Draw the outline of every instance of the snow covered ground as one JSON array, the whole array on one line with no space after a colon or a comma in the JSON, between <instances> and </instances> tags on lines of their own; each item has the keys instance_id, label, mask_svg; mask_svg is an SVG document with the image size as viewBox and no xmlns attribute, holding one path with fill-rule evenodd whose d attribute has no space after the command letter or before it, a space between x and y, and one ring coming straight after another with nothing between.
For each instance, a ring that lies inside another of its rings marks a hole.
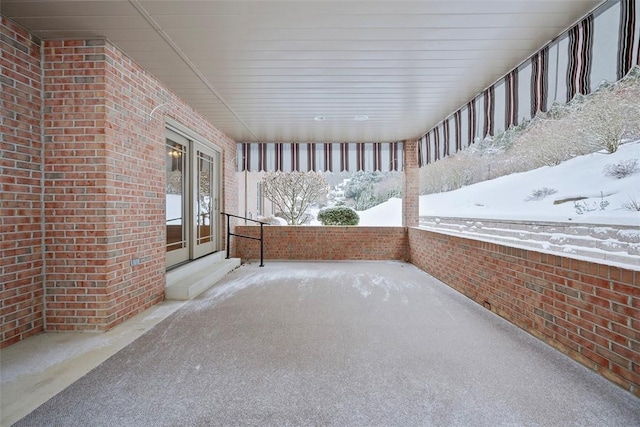
<instances>
[{"instance_id":1,"label":"snow covered ground","mask_svg":"<svg viewBox=\"0 0 640 427\"><path fill-rule=\"evenodd\" d=\"M539 221L640 226L640 212L626 210L621 206L633 199L640 203L640 173L620 179L607 177L603 172L606 165L630 159L640 159L640 141L623 145L613 154L595 153L575 158L553 167L544 167L527 172L514 174L475 184L450 192L420 196L420 216L435 216L465 218ZM401 199L391 199L385 203L359 213L361 226L400 226L402 222L401 216L402 204ZM558 204L559 200L588 197L576 203L597 209L578 215L573 200ZM557 191L537 201L527 200L534 191L546 187ZM608 202L608 206L602 211L599 206L602 201Z\"/></svg>"},{"instance_id":2,"label":"snow covered ground","mask_svg":"<svg viewBox=\"0 0 640 427\"><path fill-rule=\"evenodd\" d=\"M514 174L472 185L450 192L420 196L420 226L437 231L490 241L583 259L596 260L635 269L640 268L640 212L623 208L624 204L633 200L640 204L640 173L618 179L606 176L603 171L608 164L640 158L640 140L623 146L614 154L595 153L575 158L553 167L544 167L527 172ZM360 226L400 226L402 222L402 199L393 199L360 213ZM539 200L531 200L532 192L546 187L556 191ZM583 208L580 214L576 205ZM586 198L576 201L567 199Z\"/></svg>"},{"instance_id":3,"label":"snow covered ground","mask_svg":"<svg viewBox=\"0 0 640 427\"><path fill-rule=\"evenodd\" d=\"M402 226L402 199L396 198L392 198L386 202L364 211L359 211L357 212L360 218L359 225L362 226Z\"/></svg>"},{"instance_id":4,"label":"snow covered ground","mask_svg":"<svg viewBox=\"0 0 640 427\"><path fill-rule=\"evenodd\" d=\"M640 141L621 146L617 152L611 154L597 153L577 157L554 167L543 167L527 172L509 175L462 188L451 192L422 196L420 200L420 216L443 216L515 220L640 225L640 212L626 210L621 206L633 198L640 203L640 174L635 174L621 179L607 177L603 172L606 165L630 159L640 159ZM538 201L527 201L533 191L546 187L558 191ZM597 207L594 211L578 214L573 201L558 203L560 201L580 197L588 197L576 203ZM603 210L599 210L599 203L603 200L610 204Z\"/></svg>"}]
</instances>

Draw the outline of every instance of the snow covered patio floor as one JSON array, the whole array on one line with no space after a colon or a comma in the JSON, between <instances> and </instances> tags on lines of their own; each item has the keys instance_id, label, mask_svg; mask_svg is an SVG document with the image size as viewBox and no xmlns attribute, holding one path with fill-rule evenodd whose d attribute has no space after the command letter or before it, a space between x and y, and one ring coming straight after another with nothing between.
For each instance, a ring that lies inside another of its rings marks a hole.
<instances>
[{"instance_id":1,"label":"snow covered patio floor","mask_svg":"<svg viewBox=\"0 0 640 427\"><path fill-rule=\"evenodd\" d=\"M69 426L250 425L477 425L640 425L640 401L600 377L409 264L397 262L267 262L263 269L252 263L240 267L195 300L185 303L166 303L105 334L44 334L2 350L2 396L3 426L13 422L4 411L11 406L13 415L27 412L40 404L45 390L63 390L16 424L22 426L59 425ZM83 373L109 355L134 338L131 343L65 389L65 381Z\"/></svg>"}]
</instances>

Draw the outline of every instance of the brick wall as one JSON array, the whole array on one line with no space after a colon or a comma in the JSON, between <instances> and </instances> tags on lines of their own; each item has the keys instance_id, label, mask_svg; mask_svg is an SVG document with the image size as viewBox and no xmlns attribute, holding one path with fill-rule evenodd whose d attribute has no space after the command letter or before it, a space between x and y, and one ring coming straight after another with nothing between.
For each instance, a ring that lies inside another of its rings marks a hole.
<instances>
[{"instance_id":1,"label":"brick wall","mask_svg":"<svg viewBox=\"0 0 640 427\"><path fill-rule=\"evenodd\" d=\"M264 259L311 260L405 260L406 242L406 232L404 228L398 227L359 227L325 226L264 226L265 241L264 246ZM260 256L260 242L252 240L232 237L236 241L237 249L235 255L244 261L249 259L258 260ZM235 233L252 236L259 236L260 226L238 226Z\"/></svg>"},{"instance_id":2,"label":"brick wall","mask_svg":"<svg viewBox=\"0 0 640 427\"><path fill-rule=\"evenodd\" d=\"M220 132L163 85L105 40L43 41L41 54L39 43L30 41L28 33L2 17L2 104L0 125L2 132L2 216L1 223L2 267L0 271L2 308L1 343L2 348L41 330L105 330L117 324L163 299L165 282L165 123L168 116L222 149L223 187L222 209L237 214L237 179L234 160L237 144ZM45 268L43 262L42 220L44 215ZM131 260L140 260L139 264L132 267ZM152 117L148 114L160 105Z\"/></svg>"},{"instance_id":3,"label":"brick wall","mask_svg":"<svg viewBox=\"0 0 640 427\"><path fill-rule=\"evenodd\" d=\"M412 263L473 300L488 307L494 312L584 365L640 397L640 272L521 249L417 229L408 229L408 239L410 258Z\"/></svg>"},{"instance_id":4,"label":"brick wall","mask_svg":"<svg viewBox=\"0 0 640 427\"><path fill-rule=\"evenodd\" d=\"M0 31L0 181L0 301L0 341L3 347L42 331L43 291L42 222L41 184L42 174L41 111L41 74L39 41L31 38L29 34L1 16Z\"/></svg>"},{"instance_id":5,"label":"brick wall","mask_svg":"<svg viewBox=\"0 0 640 427\"><path fill-rule=\"evenodd\" d=\"M106 206L106 109L104 97L107 84L103 62L87 59L100 54L103 46L86 45L81 41L44 42L44 67L45 185L45 218L46 228L45 245L47 269L46 286L46 321L48 330L95 329L103 322L108 297L106 293L108 253L107 217Z\"/></svg>"},{"instance_id":6,"label":"brick wall","mask_svg":"<svg viewBox=\"0 0 640 427\"><path fill-rule=\"evenodd\" d=\"M165 282L165 146L164 139L165 117L170 117L222 148L223 155L226 209L237 209L235 169L231 166L235 152L235 142L227 138L129 58L105 40L45 41L45 107L47 182L46 186L47 264L51 274L47 281L47 329L55 330L108 329L163 299ZM160 105L152 117L149 112ZM133 259L140 263L132 266Z\"/></svg>"},{"instance_id":7,"label":"brick wall","mask_svg":"<svg viewBox=\"0 0 640 427\"><path fill-rule=\"evenodd\" d=\"M112 274L107 285L111 306L108 311L110 326L157 303L163 297L165 282L165 231L165 117L170 117L217 146L223 150L224 208L237 213L236 175L234 162L236 143L215 128L174 94L145 72L138 65L112 45L106 43L105 56L108 86L107 91L107 111L108 115L107 144L108 167L107 182L107 211L114 210L108 217L109 236L117 236L108 249L113 253L111 270ZM131 268L132 258L140 259L141 263ZM148 114L160 104L165 104L156 110L152 118Z\"/></svg>"}]
</instances>

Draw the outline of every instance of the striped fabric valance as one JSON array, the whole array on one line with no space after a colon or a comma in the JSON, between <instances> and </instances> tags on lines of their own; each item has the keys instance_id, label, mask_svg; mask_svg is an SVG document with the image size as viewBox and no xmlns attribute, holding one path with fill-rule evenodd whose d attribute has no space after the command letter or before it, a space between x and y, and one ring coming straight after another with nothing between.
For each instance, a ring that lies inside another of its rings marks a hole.
<instances>
[{"instance_id":1,"label":"striped fabric valance","mask_svg":"<svg viewBox=\"0 0 640 427\"><path fill-rule=\"evenodd\" d=\"M577 94L588 94L604 81L614 82L624 77L634 65L640 65L640 13L639 0L609 0L589 15L538 51L528 59L434 127L420 138L418 148L420 166L436 161L469 146L477 139L496 134L533 117L540 111L545 112L555 103L567 103Z\"/></svg>"},{"instance_id":2,"label":"striped fabric valance","mask_svg":"<svg viewBox=\"0 0 640 427\"><path fill-rule=\"evenodd\" d=\"M237 143L238 170L254 172L259 171L281 171L285 172L296 171L348 172L363 171L401 171L403 167L403 143L398 141L393 143Z\"/></svg>"}]
</instances>

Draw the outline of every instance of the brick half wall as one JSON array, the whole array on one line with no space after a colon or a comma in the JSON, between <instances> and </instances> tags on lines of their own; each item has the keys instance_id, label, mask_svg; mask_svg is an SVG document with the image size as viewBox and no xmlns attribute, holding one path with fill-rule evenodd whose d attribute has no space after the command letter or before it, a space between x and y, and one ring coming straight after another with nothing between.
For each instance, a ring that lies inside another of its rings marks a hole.
<instances>
[{"instance_id":1,"label":"brick half wall","mask_svg":"<svg viewBox=\"0 0 640 427\"><path fill-rule=\"evenodd\" d=\"M264 226L264 258L274 260L406 260L406 229L401 227L358 227L336 226ZM235 256L247 260L258 260L260 256L260 241L231 237L236 243ZM260 233L260 226L237 226L235 233L258 237Z\"/></svg>"},{"instance_id":2,"label":"brick half wall","mask_svg":"<svg viewBox=\"0 0 640 427\"><path fill-rule=\"evenodd\" d=\"M411 263L480 304L582 364L640 397L640 272L574 259L411 228L408 231L408 249Z\"/></svg>"}]
</instances>

